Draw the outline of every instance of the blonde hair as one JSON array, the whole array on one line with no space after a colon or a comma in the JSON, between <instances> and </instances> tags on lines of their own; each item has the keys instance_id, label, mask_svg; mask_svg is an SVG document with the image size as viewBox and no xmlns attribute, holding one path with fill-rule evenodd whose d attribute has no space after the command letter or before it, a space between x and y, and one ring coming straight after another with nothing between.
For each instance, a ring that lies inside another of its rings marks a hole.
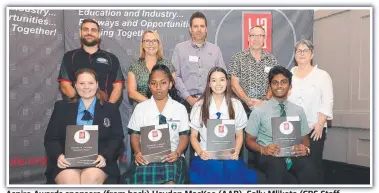
<instances>
[{"instance_id":1,"label":"blonde hair","mask_svg":"<svg viewBox=\"0 0 379 193\"><path fill-rule=\"evenodd\" d=\"M140 43L140 54L139 59L140 59L144 60L145 58L145 50L143 48L143 42L145 34L150 33L152 33L158 41L158 50L156 54L157 60L159 60L163 59L163 50L161 40L158 33L155 31L149 30L145 30L143 34L142 33L142 37Z\"/></svg>"}]
</instances>

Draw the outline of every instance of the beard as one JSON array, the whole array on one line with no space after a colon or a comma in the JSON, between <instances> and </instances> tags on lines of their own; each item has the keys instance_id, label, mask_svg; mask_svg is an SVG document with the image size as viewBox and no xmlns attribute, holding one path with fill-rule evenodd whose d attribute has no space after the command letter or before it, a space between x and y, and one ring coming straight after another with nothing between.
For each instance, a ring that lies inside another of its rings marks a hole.
<instances>
[{"instance_id":1,"label":"beard","mask_svg":"<svg viewBox=\"0 0 379 193\"><path fill-rule=\"evenodd\" d=\"M100 39L95 39L90 42L88 41L83 37L80 38L81 43L85 45L86 46L91 47L99 44L100 43Z\"/></svg>"}]
</instances>

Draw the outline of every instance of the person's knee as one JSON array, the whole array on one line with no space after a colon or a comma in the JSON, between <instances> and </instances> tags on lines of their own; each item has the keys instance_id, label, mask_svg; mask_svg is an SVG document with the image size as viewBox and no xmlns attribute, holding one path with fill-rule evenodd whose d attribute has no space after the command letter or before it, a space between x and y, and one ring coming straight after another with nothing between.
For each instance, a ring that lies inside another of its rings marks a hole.
<instances>
[{"instance_id":1,"label":"person's knee","mask_svg":"<svg viewBox=\"0 0 379 193\"><path fill-rule=\"evenodd\" d=\"M164 184L175 184L175 182L173 181L169 181Z\"/></svg>"},{"instance_id":2,"label":"person's knee","mask_svg":"<svg viewBox=\"0 0 379 193\"><path fill-rule=\"evenodd\" d=\"M80 184L80 172L77 171L63 170L56 176L55 180L56 184Z\"/></svg>"},{"instance_id":3,"label":"person's knee","mask_svg":"<svg viewBox=\"0 0 379 193\"><path fill-rule=\"evenodd\" d=\"M104 179L103 176L99 175L89 174L91 175L82 175L81 180L83 185L84 184L102 184L104 183Z\"/></svg>"}]
</instances>

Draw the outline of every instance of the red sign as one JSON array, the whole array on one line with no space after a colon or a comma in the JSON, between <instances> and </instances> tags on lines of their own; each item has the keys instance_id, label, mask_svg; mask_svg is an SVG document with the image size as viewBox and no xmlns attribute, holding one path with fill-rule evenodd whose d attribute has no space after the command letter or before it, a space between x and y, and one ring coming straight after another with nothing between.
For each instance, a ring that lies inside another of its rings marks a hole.
<instances>
[{"instance_id":1,"label":"red sign","mask_svg":"<svg viewBox=\"0 0 379 193\"><path fill-rule=\"evenodd\" d=\"M272 17L271 12L255 12L257 13L251 12L243 12L243 22L242 26L243 34L242 32L243 38L243 48L244 50L248 48L249 46L249 31L252 27L257 25L261 26L265 29L266 33L265 39L264 42L264 50L271 53L272 49Z\"/></svg>"}]
</instances>

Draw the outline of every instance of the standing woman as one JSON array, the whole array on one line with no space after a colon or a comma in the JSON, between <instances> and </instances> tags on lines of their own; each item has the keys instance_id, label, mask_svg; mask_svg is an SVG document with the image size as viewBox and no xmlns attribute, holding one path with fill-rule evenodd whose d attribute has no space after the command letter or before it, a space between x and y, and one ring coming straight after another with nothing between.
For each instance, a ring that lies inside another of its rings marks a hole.
<instances>
[{"instance_id":1,"label":"standing woman","mask_svg":"<svg viewBox=\"0 0 379 193\"><path fill-rule=\"evenodd\" d=\"M257 177L256 172L247 168L243 160L238 157L243 144L243 130L247 124L247 117L243 105L239 100L232 97L232 92L230 82L227 78L227 73L222 67L213 67L208 74L206 87L204 92L198 102L195 103L191 111L190 120L191 133L190 138L191 144L196 152L195 157L192 161L190 171L189 169L191 183L196 184L257 184ZM235 120L236 141L235 146L235 151L232 156L232 160L214 160L210 153L208 153L206 148L207 140L207 130L206 125L208 119L230 119ZM198 135L200 135L200 143L198 140Z\"/></svg>"},{"instance_id":2,"label":"standing woman","mask_svg":"<svg viewBox=\"0 0 379 193\"><path fill-rule=\"evenodd\" d=\"M131 146L134 152L134 164L131 178L127 179L126 183L133 184L183 184L186 180L187 174L187 168L183 153L188 145L188 136L189 132L188 119L188 115L185 107L175 100L178 96L176 92L174 79L169 69L166 65L159 64L154 66L148 79L150 91L152 95L151 98L138 104L135 108L128 125L129 131L131 135ZM141 151L140 133L141 127L155 125L167 124L167 120L175 120L180 122L177 127L169 128L171 147L171 153L160 163L149 163L145 160Z\"/></svg>"},{"instance_id":3,"label":"standing woman","mask_svg":"<svg viewBox=\"0 0 379 193\"><path fill-rule=\"evenodd\" d=\"M295 66L290 70L293 74L291 93L288 100L302 107L306 113L308 124L312 130L310 134L310 157L317 167L319 183L323 183L324 175L322 159L324 144L326 137L327 119L333 119L333 87L331 78L327 72L318 68L317 65L313 66L313 55L314 47L311 41L307 40L300 40L295 47L295 61L294 59Z\"/></svg>"},{"instance_id":4,"label":"standing woman","mask_svg":"<svg viewBox=\"0 0 379 193\"><path fill-rule=\"evenodd\" d=\"M141 39L140 46L140 53L139 60L133 62L129 68L128 77L128 94L131 99L133 104L133 109L139 103L148 100L149 86L149 80L148 82L149 75L153 67L158 64L165 65L169 68L174 78L176 77L175 73L176 71L174 66L167 60L163 59L163 52L162 43L157 32L156 31L146 30L143 34Z\"/></svg>"},{"instance_id":5,"label":"standing woman","mask_svg":"<svg viewBox=\"0 0 379 193\"><path fill-rule=\"evenodd\" d=\"M61 100L55 103L54 110L51 117L45 134L44 141L45 150L48 157L48 163L45 175L49 182L54 180L58 184L102 184L108 178L119 179L120 174L117 162L118 157L122 149L122 141L124 137L118 105L106 102L106 96L104 92L99 92L98 79L96 74L93 70L86 68L82 68L76 72L75 81L75 87L77 95L72 101ZM65 149L66 127L69 125L98 125L98 156L95 167L83 168L69 168L70 164L65 158Z\"/></svg>"}]
</instances>

